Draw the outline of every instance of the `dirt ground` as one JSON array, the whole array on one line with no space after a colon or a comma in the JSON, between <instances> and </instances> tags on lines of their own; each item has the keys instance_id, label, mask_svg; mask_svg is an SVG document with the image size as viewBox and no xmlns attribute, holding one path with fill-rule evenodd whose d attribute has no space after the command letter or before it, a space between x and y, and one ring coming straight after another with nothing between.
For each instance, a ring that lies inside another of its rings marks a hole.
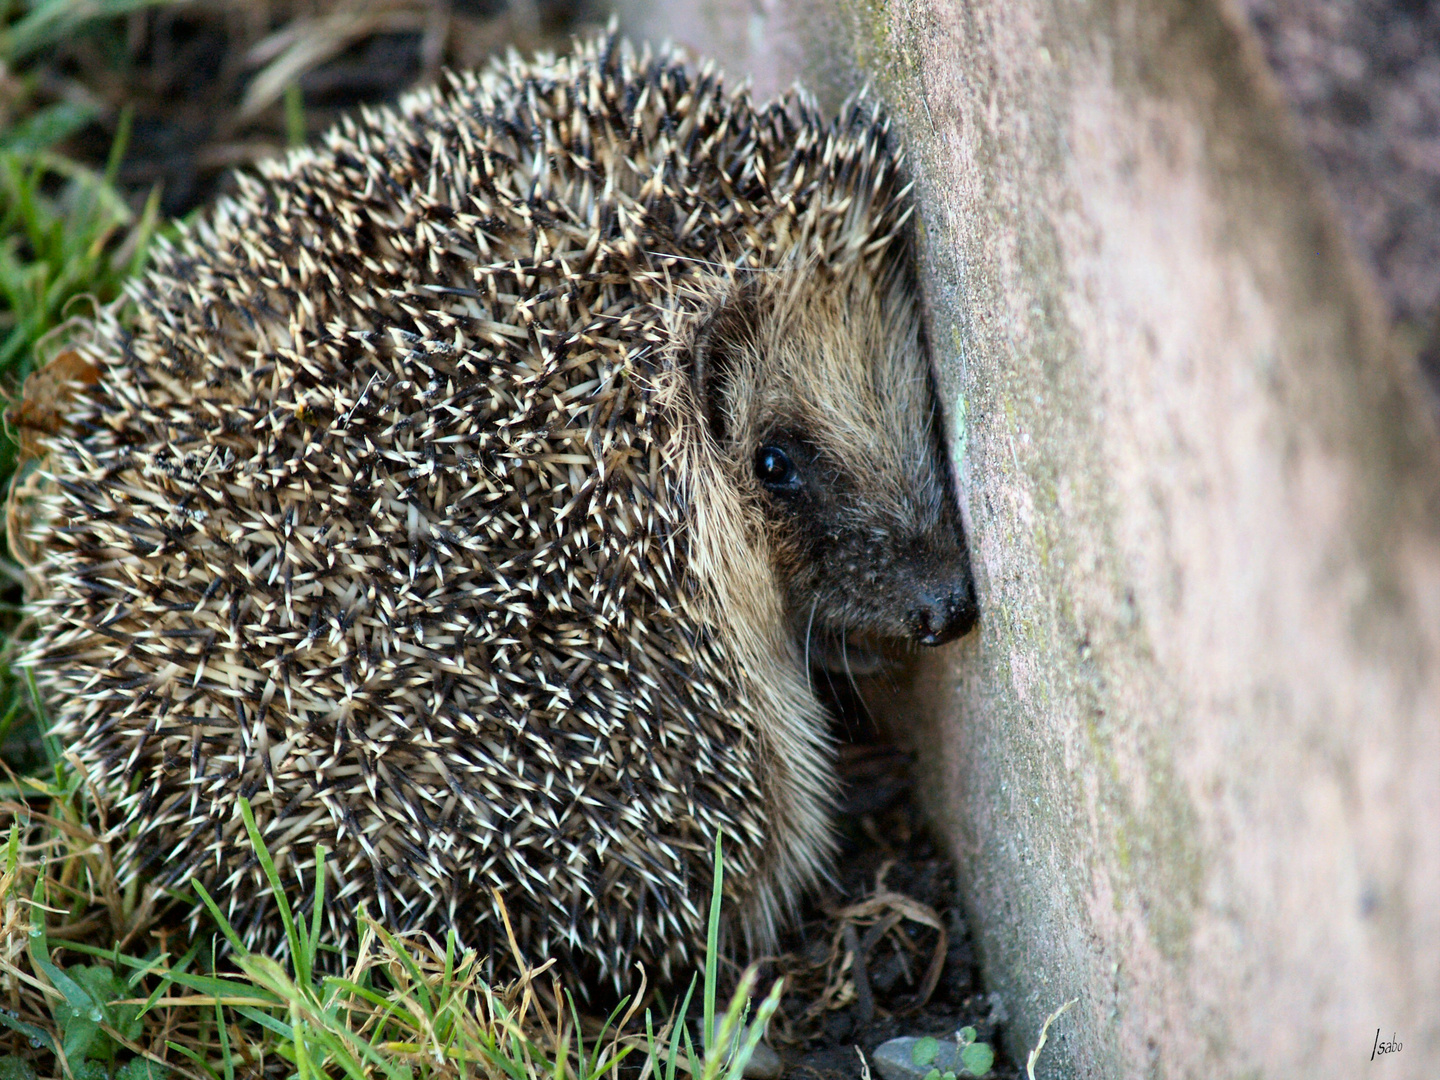
<instances>
[{"instance_id":1,"label":"dirt ground","mask_svg":"<svg viewBox=\"0 0 1440 1080\"><path fill-rule=\"evenodd\" d=\"M1004 1078L1021 1075L999 1045L1007 1015L1003 999L985 990L970 934L959 907L953 868L921 826L910 796L908 758L874 739L864 722L851 715L845 722L863 741L842 746L841 773L846 789L840 817L842 848L835 886L810 904L800 929L783 943L790 952L777 963L792 988L771 1028L771 1040L786 1062L786 1075L814 1080L864 1080L856 1046L868 1054L888 1039L912 1034L948 1038L967 1025L998 1051L993 1077ZM862 958L863 972L853 963L856 953Z\"/></svg>"}]
</instances>

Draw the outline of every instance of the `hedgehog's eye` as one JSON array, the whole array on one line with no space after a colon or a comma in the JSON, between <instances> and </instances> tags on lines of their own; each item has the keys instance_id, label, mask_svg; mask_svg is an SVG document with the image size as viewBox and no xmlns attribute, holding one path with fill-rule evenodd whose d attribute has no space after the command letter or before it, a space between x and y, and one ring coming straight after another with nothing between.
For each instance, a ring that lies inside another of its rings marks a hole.
<instances>
[{"instance_id":1,"label":"hedgehog's eye","mask_svg":"<svg viewBox=\"0 0 1440 1080\"><path fill-rule=\"evenodd\" d=\"M778 494L790 494L798 491L801 486L801 480L798 470L788 454L780 446L764 445L757 450L755 461L756 474L762 483L771 491Z\"/></svg>"}]
</instances>

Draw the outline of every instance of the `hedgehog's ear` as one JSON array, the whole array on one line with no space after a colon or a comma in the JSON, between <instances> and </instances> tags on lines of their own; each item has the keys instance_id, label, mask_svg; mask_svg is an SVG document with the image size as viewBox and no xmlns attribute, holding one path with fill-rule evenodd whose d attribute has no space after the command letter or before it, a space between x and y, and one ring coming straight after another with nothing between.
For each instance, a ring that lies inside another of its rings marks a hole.
<instances>
[{"instance_id":1,"label":"hedgehog's ear","mask_svg":"<svg viewBox=\"0 0 1440 1080\"><path fill-rule=\"evenodd\" d=\"M690 352L690 375L692 388L702 416L717 442L724 446L732 435L731 412L736 370L745 349L754 347L758 334L758 302L753 290L742 287L722 302L698 327Z\"/></svg>"}]
</instances>

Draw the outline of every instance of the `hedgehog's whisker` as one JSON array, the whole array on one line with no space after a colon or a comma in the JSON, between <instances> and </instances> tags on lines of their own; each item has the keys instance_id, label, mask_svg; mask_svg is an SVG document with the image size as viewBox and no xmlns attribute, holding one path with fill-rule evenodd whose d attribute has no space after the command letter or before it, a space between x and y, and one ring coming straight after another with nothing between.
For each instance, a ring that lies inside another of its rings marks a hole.
<instances>
[{"instance_id":1,"label":"hedgehog's whisker","mask_svg":"<svg viewBox=\"0 0 1440 1080\"><path fill-rule=\"evenodd\" d=\"M860 692L854 678L848 656L848 632L842 629L841 639L842 664L851 688L857 698L861 698Z\"/></svg>"},{"instance_id":2,"label":"hedgehog's whisker","mask_svg":"<svg viewBox=\"0 0 1440 1080\"><path fill-rule=\"evenodd\" d=\"M810 663L810 649L814 617L819 598L817 596L812 602L811 610L807 624L805 639L805 669L810 691L814 693L813 669Z\"/></svg>"}]
</instances>

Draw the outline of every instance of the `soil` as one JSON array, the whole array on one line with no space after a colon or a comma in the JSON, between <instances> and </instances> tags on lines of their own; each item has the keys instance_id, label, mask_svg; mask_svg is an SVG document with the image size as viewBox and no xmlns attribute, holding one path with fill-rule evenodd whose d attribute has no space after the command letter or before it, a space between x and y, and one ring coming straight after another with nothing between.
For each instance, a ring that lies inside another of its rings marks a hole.
<instances>
[{"instance_id":1,"label":"soil","mask_svg":"<svg viewBox=\"0 0 1440 1080\"><path fill-rule=\"evenodd\" d=\"M98 117L64 148L69 156L103 167L127 110L134 119L117 182L137 208L157 185L166 216L182 216L212 200L227 184L232 168L257 162L332 126L344 114L363 105L389 101L408 88L435 79L443 68L468 69L511 46L525 52L567 46L571 34L586 29L579 0L453 0L386 0L352 5L337 0L229 0L223 3L144 7L123 19L96 22L56 47L38 68L40 102L67 100L99 107Z\"/></svg>"},{"instance_id":2,"label":"soil","mask_svg":"<svg viewBox=\"0 0 1440 1080\"><path fill-rule=\"evenodd\" d=\"M842 744L840 769L845 791L839 821L842 845L835 883L810 905L798 931L783 944L790 952L775 965L786 975L790 989L769 1034L786 1065L786 1076L816 1080L865 1080L857 1046L867 1057L884 1041L904 1035L950 1038L967 1025L996 1051L994 1078L1018 1077L1020 1072L1001 1046L1007 1012L1001 996L986 992L970 932L956 902L958 894L953 867L921 825L911 794L908 757L876 738L852 703L846 703L843 725L864 740Z\"/></svg>"}]
</instances>

